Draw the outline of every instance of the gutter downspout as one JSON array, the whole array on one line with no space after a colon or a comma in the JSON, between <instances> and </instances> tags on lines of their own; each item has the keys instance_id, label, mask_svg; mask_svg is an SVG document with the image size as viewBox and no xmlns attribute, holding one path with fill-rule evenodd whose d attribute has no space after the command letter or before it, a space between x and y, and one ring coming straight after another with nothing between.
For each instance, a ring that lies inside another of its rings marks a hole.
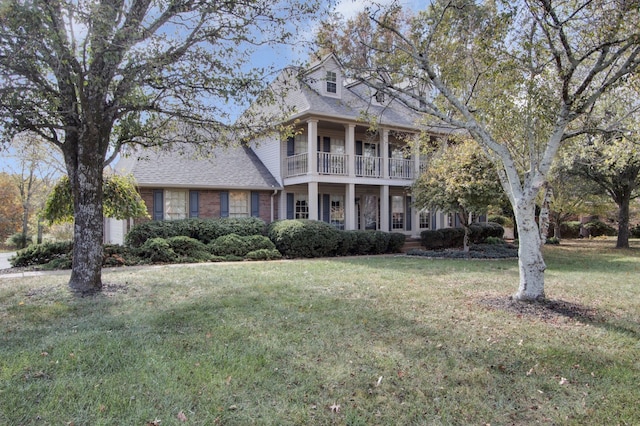
<instances>
[{"instance_id":1,"label":"gutter downspout","mask_svg":"<svg viewBox=\"0 0 640 426\"><path fill-rule=\"evenodd\" d=\"M270 221L273 222L274 222L275 211L274 208L274 197L278 194L279 190L278 189L274 189L274 191L271 195L271 204Z\"/></svg>"}]
</instances>

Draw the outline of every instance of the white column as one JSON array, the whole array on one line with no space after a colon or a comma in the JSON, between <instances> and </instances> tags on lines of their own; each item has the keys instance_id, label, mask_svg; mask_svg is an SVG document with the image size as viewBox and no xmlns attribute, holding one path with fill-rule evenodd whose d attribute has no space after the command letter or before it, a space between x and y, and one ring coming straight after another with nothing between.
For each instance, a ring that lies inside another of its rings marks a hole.
<instances>
[{"instance_id":1,"label":"white column","mask_svg":"<svg viewBox=\"0 0 640 426\"><path fill-rule=\"evenodd\" d=\"M382 155L381 154L383 165L383 178L389 178L389 133L388 129L381 129L380 140Z\"/></svg>"},{"instance_id":2,"label":"white column","mask_svg":"<svg viewBox=\"0 0 640 426\"><path fill-rule=\"evenodd\" d=\"M420 151L421 149L418 142L418 139L415 135L412 139L413 147L412 151L413 167L414 172L413 175L413 179L416 180L420 175Z\"/></svg>"},{"instance_id":3,"label":"white column","mask_svg":"<svg viewBox=\"0 0 640 426\"><path fill-rule=\"evenodd\" d=\"M307 149L308 157L308 173L313 175L317 175L317 134L318 134L317 130L318 120L308 120L308 141L307 139L308 145Z\"/></svg>"},{"instance_id":4,"label":"white column","mask_svg":"<svg viewBox=\"0 0 640 426\"><path fill-rule=\"evenodd\" d=\"M345 127L345 149L347 157L348 173L349 177L355 177L355 124L346 124Z\"/></svg>"},{"instance_id":5,"label":"white column","mask_svg":"<svg viewBox=\"0 0 640 426\"><path fill-rule=\"evenodd\" d=\"M350 183L345 186L345 230L355 230L357 222L356 217L355 194L355 184Z\"/></svg>"},{"instance_id":6,"label":"white column","mask_svg":"<svg viewBox=\"0 0 640 426\"><path fill-rule=\"evenodd\" d=\"M389 211L390 207L389 192L389 185L382 185L380 188L380 223L379 228L381 231L390 232L389 220L390 221Z\"/></svg>"},{"instance_id":7,"label":"white column","mask_svg":"<svg viewBox=\"0 0 640 426\"><path fill-rule=\"evenodd\" d=\"M309 213L309 220L319 220L318 211L318 182L308 182L308 191Z\"/></svg>"},{"instance_id":8,"label":"white column","mask_svg":"<svg viewBox=\"0 0 640 426\"><path fill-rule=\"evenodd\" d=\"M420 236L421 229L420 228L420 214L418 209L414 206L411 207L412 215L412 237L417 238L421 237ZM412 197L412 201L413 203L413 199Z\"/></svg>"}]
</instances>

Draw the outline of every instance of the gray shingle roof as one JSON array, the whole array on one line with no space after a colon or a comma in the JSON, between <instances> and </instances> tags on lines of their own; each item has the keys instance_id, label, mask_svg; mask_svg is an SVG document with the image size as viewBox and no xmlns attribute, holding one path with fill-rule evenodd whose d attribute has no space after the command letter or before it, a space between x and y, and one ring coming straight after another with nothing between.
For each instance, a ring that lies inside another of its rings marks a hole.
<instances>
[{"instance_id":1,"label":"gray shingle roof","mask_svg":"<svg viewBox=\"0 0 640 426\"><path fill-rule=\"evenodd\" d=\"M176 151L161 151L150 149L138 151L127 157L122 157L115 167L116 172L120 174L133 174L139 187L184 187L206 189L231 189L264 190L282 189L277 181L260 161L252 150L246 147L232 147L224 148L220 147L213 150L214 155L203 158L187 153L182 154Z\"/></svg>"}]
</instances>

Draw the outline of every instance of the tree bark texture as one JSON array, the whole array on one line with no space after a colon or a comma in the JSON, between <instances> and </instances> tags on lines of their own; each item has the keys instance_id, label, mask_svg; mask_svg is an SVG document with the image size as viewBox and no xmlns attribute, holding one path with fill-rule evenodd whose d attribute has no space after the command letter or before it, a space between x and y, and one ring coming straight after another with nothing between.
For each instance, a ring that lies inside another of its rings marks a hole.
<instances>
[{"instance_id":1,"label":"tree bark texture","mask_svg":"<svg viewBox=\"0 0 640 426\"><path fill-rule=\"evenodd\" d=\"M530 198L532 199L517 203L515 211L517 224L519 231L519 247L518 252L519 258L518 262L520 279L518 292L512 296L514 299L520 301L538 301L545 298L544 287L544 273L546 265L542 256L540 234L538 226L535 220L535 208L534 197Z\"/></svg>"},{"instance_id":2,"label":"tree bark texture","mask_svg":"<svg viewBox=\"0 0 640 426\"><path fill-rule=\"evenodd\" d=\"M629 229L629 218L630 196L630 192L626 192L623 196L618 198L617 203L619 211L618 212L618 233L616 245L616 248L629 248L629 238L630 234Z\"/></svg>"}]
</instances>

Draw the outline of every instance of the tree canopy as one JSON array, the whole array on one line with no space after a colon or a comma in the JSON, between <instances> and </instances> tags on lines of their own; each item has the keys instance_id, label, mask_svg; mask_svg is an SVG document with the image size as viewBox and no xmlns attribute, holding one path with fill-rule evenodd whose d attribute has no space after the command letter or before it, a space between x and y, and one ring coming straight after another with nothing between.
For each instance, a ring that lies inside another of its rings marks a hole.
<instances>
[{"instance_id":1,"label":"tree canopy","mask_svg":"<svg viewBox=\"0 0 640 426\"><path fill-rule=\"evenodd\" d=\"M271 107L269 116L257 113L261 109L255 108L252 116L234 124L234 105L245 105L250 102L272 104L274 94L263 91L274 67L253 64L255 51L276 44L292 42L299 26L305 25L318 9L318 2L255 0L240 1L146 0L6 0L0 4L0 114L5 135L28 130L59 147L63 154L74 206L74 246L72 274L68 285L77 293L92 293L101 290L101 274L103 226L103 169L126 145L161 146L185 142L207 152L212 145L238 142L252 133L268 131L283 113Z\"/></svg>"},{"instance_id":2,"label":"tree canopy","mask_svg":"<svg viewBox=\"0 0 640 426\"><path fill-rule=\"evenodd\" d=\"M424 126L443 125L468 132L499 167L500 182L513 207L518 228L520 283L515 300L536 300L544 297L544 273L546 266L542 256L539 231L535 218L535 201L561 146L573 137L590 131L580 121L604 94L625 83L625 78L637 71L640 60L640 12L637 1L574 0L560 3L546 0L512 1L435 0L422 10L406 17L397 2L387 7L371 7L367 12L373 35L350 30L357 27L334 22L327 27L332 36L323 38L328 49L337 49L337 56L350 72L349 77L369 85L373 90L426 115Z\"/></svg>"}]
</instances>

